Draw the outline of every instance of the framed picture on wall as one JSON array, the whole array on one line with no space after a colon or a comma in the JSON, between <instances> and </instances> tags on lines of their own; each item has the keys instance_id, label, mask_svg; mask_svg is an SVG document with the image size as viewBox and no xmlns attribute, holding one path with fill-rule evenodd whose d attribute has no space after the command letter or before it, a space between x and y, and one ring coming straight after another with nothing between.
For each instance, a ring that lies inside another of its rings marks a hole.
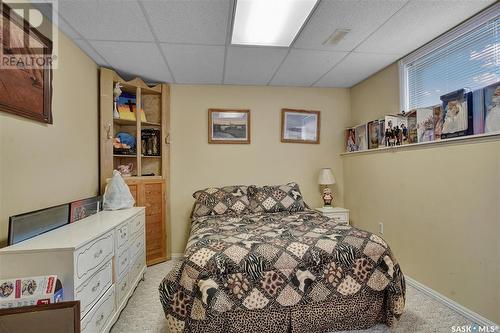
<instances>
[{"instance_id":1,"label":"framed picture on wall","mask_svg":"<svg viewBox=\"0 0 500 333\"><path fill-rule=\"evenodd\" d=\"M0 43L2 59L0 81L0 111L6 112L35 120L40 122L52 124L51 103L51 82L52 70L51 66L52 42L36 29L30 26L28 22L21 17L17 15L15 11L5 4L0 4ZM22 67L16 65L23 59L35 59L29 64Z\"/></svg>"},{"instance_id":2,"label":"framed picture on wall","mask_svg":"<svg viewBox=\"0 0 500 333\"><path fill-rule=\"evenodd\" d=\"M312 111L288 109L282 109L281 116L281 142L290 143L301 143L320 144L320 111Z\"/></svg>"},{"instance_id":3,"label":"framed picture on wall","mask_svg":"<svg viewBox=\"0 0 500 333\"><path fill-rule=\"evenodd\" d=\"M230 109L208 109L208 143L215 144L250 144L250 110Z\"/></svg>"}]
</instances>

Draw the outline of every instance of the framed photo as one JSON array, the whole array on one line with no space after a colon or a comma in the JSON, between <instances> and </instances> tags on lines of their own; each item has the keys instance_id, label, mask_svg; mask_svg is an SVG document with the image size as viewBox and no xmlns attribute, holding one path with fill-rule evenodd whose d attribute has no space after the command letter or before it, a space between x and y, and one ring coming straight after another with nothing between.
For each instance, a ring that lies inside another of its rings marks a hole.
<instances>
[{"instance_id":1,"label":"framed photo","mask_svg":"<svg viewBox=\"0 0 500 333\"><path fill-rule=\"evenodd\" d=\"M75 333L80 332L80 301L68 301L59 303L43 304L13 308L8 308L0 309L0 325L2 332L19 333L33 333L42 332L65 333Z\"/></svg>"},{"instance_id":2,"label":"framed photo","mask_svg":"<svg viewBox=\"0 0 500 333\"><path fill-rule=\"evenodd\" d=\"M85 199L76 201L70 203L70 223L72 223L97 213L102 210L102 196L96 196L89 198Z\"/></svg>"},{"instance_id":3,"label":"framed photo","mask_svg":"<svg viewBox=\"0 0 500 333\"><path fill-rule=\"evenodd\" d=\"M312 111L288 109L282 109L281 118L281 142L290 143L301 143L320 144L320 111Z\"/></svg>"},{"instance_id":4,"label":"framed photo","mask_svg":"<svg viewBox=\"0 0 500 333\"><path fill-rule=\"evenodd\" d=\"M250 144L250 110L224 109L208 109L208 142L212 144Z\"/></svg>"},{"instance_id":5,"label":"framed photo","mask_svg":"<svg viewBox=\"0 0 500 333\"><path fill-rule=\"evenodd\" d=\"M51 103L51 93L52 69L49 62L47 66L38 66L34 65L23 68L8 65L2 66L0 78L0 111L6 112L35 120L40 122L52 124ZM0 37L3 56L8 60L8 54L48 58L52 53L52 42L18 15L6 5L2 3L0 17ZM28 40L30 45L25 46Z\"/></svg>"}]
</instances>

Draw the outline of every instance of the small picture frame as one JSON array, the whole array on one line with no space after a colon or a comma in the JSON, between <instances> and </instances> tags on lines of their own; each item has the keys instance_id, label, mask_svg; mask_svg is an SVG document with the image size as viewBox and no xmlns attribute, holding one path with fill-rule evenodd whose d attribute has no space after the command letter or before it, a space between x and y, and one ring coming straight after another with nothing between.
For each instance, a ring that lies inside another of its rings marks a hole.
<instances>
[{"instance_id":1,"label":"small picture frame","mask_svg":"<svg viewBox=\"0 0 500 333\"><path fill-rule=\"evenodd\" d=\"M208 143L213 144L250 144L251 141L250 136L250 110L232 109L208 109Z\"/></svg>"},{"instance_id":2,"label":"small picture frame","mask_svg":"<svg viewBox=\"0 0 500 333\"><path fill-rule=\"evenodd\" d=\"M320 144L320 111L313 111L289 109L282 109L281 116L281 142L288 143L297 143Z\"/></svg>"}]
</instances>

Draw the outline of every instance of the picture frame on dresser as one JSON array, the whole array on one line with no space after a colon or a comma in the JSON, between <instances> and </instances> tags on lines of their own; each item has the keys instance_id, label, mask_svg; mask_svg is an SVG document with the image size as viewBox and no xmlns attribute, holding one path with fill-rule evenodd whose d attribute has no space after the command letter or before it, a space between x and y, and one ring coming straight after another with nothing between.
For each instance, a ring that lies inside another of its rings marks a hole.
<instances>
[{"instance_id":1,"label":"picture frame on dresser","mask_svg":"<svg viewBox=\"0 0 500 333\"><path fill-rule=\"evenodd\" d=\"M0 331L12 333L37 333L41 332L62 333L80 333L80 301L68 301L59 303L47 304L43 304L13 308L0 309Z\"/></svg>"}]
</instances>

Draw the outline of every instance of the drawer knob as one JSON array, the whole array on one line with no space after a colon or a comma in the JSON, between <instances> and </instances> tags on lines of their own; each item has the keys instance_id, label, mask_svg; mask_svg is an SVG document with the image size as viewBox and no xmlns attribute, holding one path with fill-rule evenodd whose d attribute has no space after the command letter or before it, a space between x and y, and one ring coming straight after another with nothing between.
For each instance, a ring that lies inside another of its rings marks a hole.
<instances>
[{"instance_id":1,"label":"drawer knob","mask_svg":"<svg viewBox=\"0 0 500 333\"><path fill-rule=\"evenodd\" d=\"M103 252L103 251L101 248L99 251L94 254L94 258L98 258Z\"/></svg>"},{"instance_id":2,"label":"drawer knob","mask_svg":"<svg viewBox=\"0 0 500 333\"><path fill-rule=\"evenodd\" d=\"M100 281L98 281L96 285L92 288L92 292L94 292L98 289L100 285Z\"/></svg>"}]
</instances>

